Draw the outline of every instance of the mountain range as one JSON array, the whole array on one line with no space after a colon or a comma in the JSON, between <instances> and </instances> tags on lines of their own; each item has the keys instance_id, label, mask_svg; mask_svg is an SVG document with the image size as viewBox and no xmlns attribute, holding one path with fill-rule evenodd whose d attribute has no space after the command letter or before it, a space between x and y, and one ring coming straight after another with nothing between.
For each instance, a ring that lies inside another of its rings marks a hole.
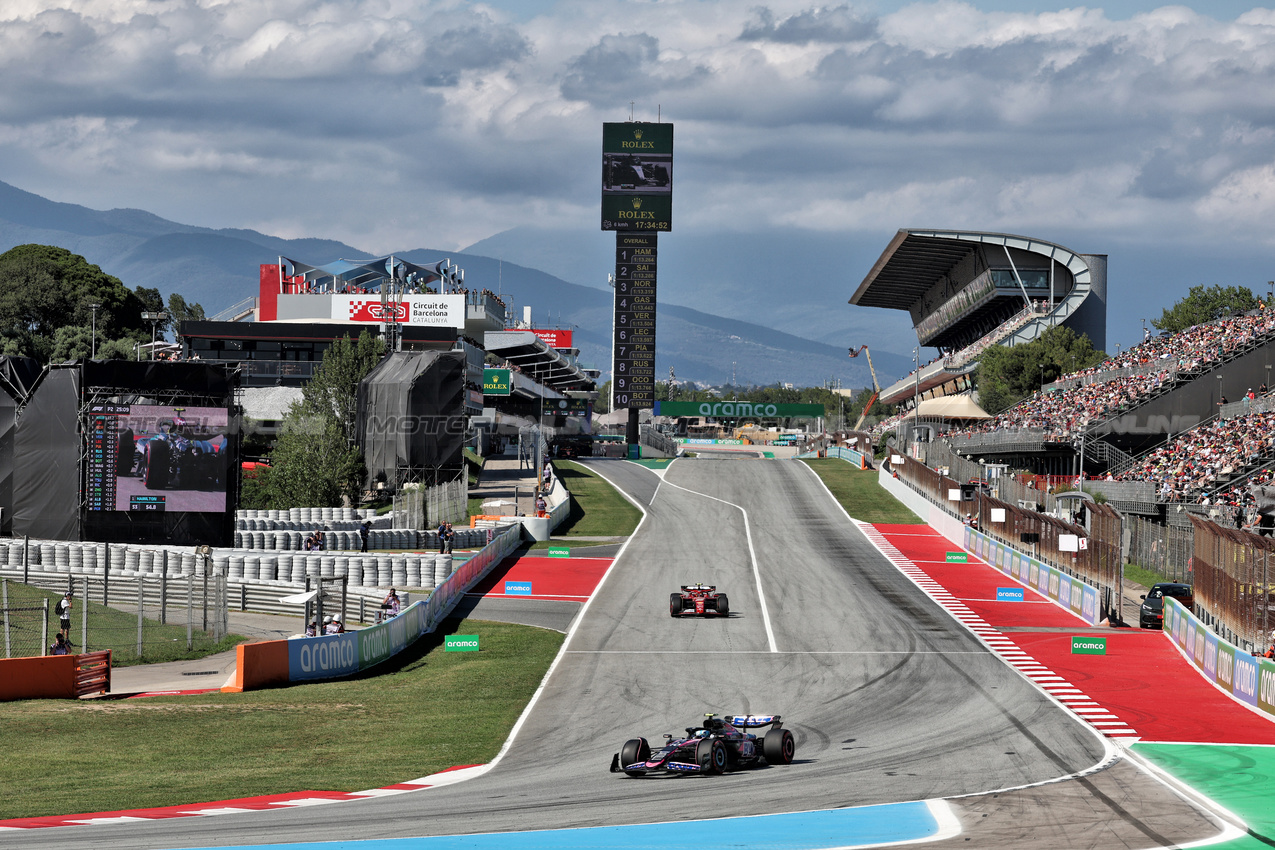
<instances>
[{"instance_id":1,"label":"mountain range","mask_svg":"<svg viewBox=\"0 0 1275 850\"><path fill-rule=\"evenodd\" d=\"M70 203L55 202L0 181L0 251L28 243L54 245L79 254L132 287L156 287L165 297L174 291L203 306L210 317L258 293L258 265L276 262L280 255L319 265L338 258L367 259L375 255L338 241L315 238L285 239L246 229L216 229L176 223L142 210L120 209L101 211ZM737 309L752 300L754 322L660 300L657 312L657 378L674 369L678 380L712 384L764 385L786 382L799 386L823 385L831 380L849 388L871 384L864 360L847 360L845 344L792 333L762 323L793 313L775 283L771 295L739 289L729 301ZM466 271L466 285L502 293L521 317L523 305L530 305L535 326L572 328L584 364L609 370L611 291L571 281L513 259L524 256L581 277L581 266L562 262L563 256L580 257L584 239L550 248L562 236L523 230L498 235L458 252L419 248L394 253L420 265L447 258ZM873 355L879 378L885 383L909 371L912 359L881 351ZM610 234L589 233L593 243L604 246L600 268L606 269ZM829 326L821 314L817 321L807 316L806 329ZM661 263L666 264L664 248L675 240L661 242ZM708 255L720 246L709 244L702 247Z\"/></svg>"}]
</instances>

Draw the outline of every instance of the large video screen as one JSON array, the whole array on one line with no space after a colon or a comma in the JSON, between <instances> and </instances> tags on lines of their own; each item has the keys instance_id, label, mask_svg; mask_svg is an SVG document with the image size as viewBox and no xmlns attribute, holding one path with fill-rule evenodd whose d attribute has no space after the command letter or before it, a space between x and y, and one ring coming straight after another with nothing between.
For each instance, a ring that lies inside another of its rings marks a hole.
<instances>
[{"instance_id":1,"label":"large video screen","mask_svg":"<svg viewBox=\"0 0 1275 850\"><path fill-rule=\"evenodd\" d=\"M230 450L228 410L220 408L108 403L90 405L86 489L88 511L141 513L176 512L223 513L226 509Z\"/></svg>"}]
</instances>

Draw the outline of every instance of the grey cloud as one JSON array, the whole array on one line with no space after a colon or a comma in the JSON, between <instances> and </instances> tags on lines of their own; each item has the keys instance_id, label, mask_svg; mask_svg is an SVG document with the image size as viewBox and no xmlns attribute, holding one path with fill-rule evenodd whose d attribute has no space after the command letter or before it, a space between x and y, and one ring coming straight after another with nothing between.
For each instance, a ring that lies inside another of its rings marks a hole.
<instances>
[{"instance_id":1,"label":"grey cloud","mask_svg":"<svg viewBox=\"0 0 1275 850\"><path fill-rule=\"evenodd\" d=\"M663 63L659 61L659 40L646 33L603 36L599 42L569 63L560 87L561 94L567 99L614 107L618 103L662 91L686 89L709 79L711 75L703 66L679 61Z\"/></svg>"},{"instance_id":2,"label":"grey cloud","mask_svg":"<svg viewBox=\"0 0 1275 850\"><path fill-rule=\"evenodd\" d=\"M815 7L777 21L773 11L767 7L759 7L753 10L756 18L745 26L739 38L743 41L769 41L793 44L861 42L875 39L878 35L877 19L860 17L850 6L843 5L835 7Z\"/></svg>"},{"instance_id":3,"label":"grey cloud","mask_svg":"<svg viewBox=\"0 0 1275 850\"><path fill-rule=\"evenodd\" d=\"M493 69L525 59L531 52L530 43L512 27L492 24L489 20L481 23L461 28L450 29L427 39L428 46L425 59L426 70L424 78L428 86L455 86L462 71L479 71Z\"/></svg>"}]
</instances>

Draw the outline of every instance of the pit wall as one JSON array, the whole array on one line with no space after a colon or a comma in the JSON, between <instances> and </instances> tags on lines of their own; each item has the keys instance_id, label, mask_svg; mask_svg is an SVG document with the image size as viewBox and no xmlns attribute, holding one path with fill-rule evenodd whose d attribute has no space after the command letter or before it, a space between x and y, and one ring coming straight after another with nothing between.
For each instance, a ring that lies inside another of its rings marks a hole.
<instances>
[{"instance_id":1,"label":"pit wall","mask_svg":"<svg viewBox=\"0 0 1275 850\"><path fill-rule=\"evenodd\" d=\"M501 533L436 587L428 600L412 604L397 616L381 624L344 634L251 643L238 646L236 673L221 691L235 693L275 685L346 677L372 667L394 656L423 636L434 631L468 589L478 582L521 543L521 526L512 526Z\"/></svg>"},{"instance_id":2,"label":"pit wall","mask_svg":"<svg viewBox=\"0 0 1275 850\"><path fill-rule=\"evenodd\" d=\"M1163 631L1179 650L1197 669L1204 678L1237 700L1267 715L1275 716L1275 661L1252 656L1245 651L1222 639L1175 599L1165 596Z\"/></svg>"},{"instance_id":3,"label":"pit wall","mask_svg":"<svg viewBox=\"0 0 1275 850\"><path fill-rule=\"evenodd\" d=\"M998 540L966 526L962 521L931 502L886 471L886 464L882 464L879 473L879 482L892 495L953 544L973 553L990 565L1045 595L1054 603L1072 612L1091 625L1098 625L1099 599L1098 589Z\"/></svg>"}]
</instances>

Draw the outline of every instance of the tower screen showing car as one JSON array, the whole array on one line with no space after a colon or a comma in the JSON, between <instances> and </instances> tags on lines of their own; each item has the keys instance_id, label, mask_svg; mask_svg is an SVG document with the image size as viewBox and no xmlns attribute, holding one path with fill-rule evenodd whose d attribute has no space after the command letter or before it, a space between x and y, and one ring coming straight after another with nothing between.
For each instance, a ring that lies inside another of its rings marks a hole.
<instances>
[{"instance_id":1,"label":"tower screen showing car","mask_svg":"<svg viewBox=\"0 0 1275 850\"><path fill-rule=\"evenodd\" d=\"M227 409L160 405L93 404L89 406L86 499L89 511L154 512L159 511L224 512L226 505L229 415Z\"/></svg>"}]
</instances>

